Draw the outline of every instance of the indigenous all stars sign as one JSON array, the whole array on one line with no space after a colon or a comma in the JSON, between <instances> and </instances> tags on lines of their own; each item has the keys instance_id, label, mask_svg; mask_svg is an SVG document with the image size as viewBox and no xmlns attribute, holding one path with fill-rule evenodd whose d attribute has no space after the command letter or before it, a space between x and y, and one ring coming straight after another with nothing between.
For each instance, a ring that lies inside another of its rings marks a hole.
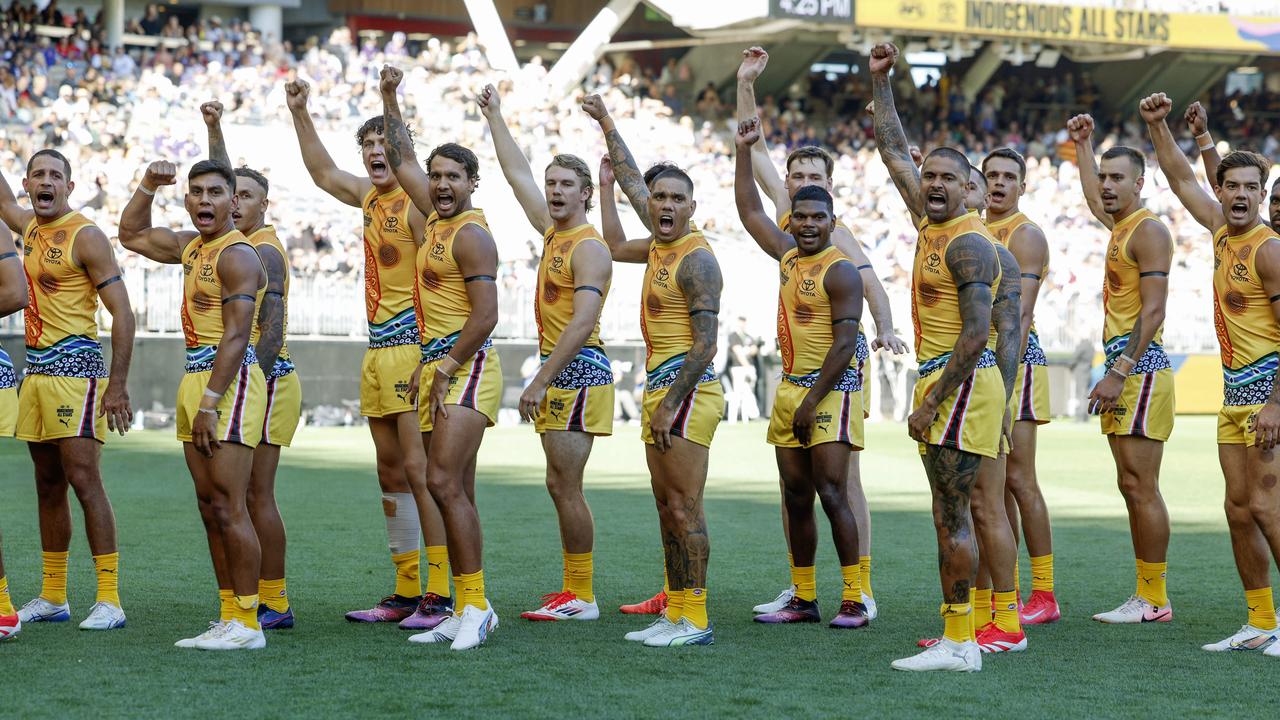
<instances>
[{"instance_id":1,"label":"indigenous all stars sign","mask_svg":"<svg viewBox=\"0 0 1280 720\"><path fill-rule=\"evenodd\" d=\"M1280 53L1280 19L1233 17L1223 14L1172 13L988 0L862 0L854 5L857 26L1032 40L1165 47L1173 49L1215 50L1242 53Z\"/></svg>"}]
</instances>

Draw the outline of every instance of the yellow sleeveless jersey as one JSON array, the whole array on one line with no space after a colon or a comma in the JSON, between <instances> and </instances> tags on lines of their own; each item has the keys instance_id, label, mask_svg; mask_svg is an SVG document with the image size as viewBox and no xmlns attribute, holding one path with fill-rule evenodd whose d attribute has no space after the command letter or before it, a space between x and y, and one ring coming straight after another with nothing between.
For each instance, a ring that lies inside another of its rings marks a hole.
<instances>
[{"instance_id":1,"label":"yellow sleeveless jersey","mask_svg":"<svg viewBox=\"0 0 1280 720\"><path fill-rule=\"evenodd\" d=\"M364 214L365 294L370 348L415 344L419 342L413 299L415 269L413 260L416 249L416 240L412 235L409 220L411 203L403 188L398 187L390 192L380 194L374 187L365 196L362 203Z\"/></svg>"},{"instance_id":2,"label":"yellow sleeveless jersey","mask_svg":"<svg viewBox=\"0 0 1280 720\"><path fill-rule=\"evenodd\" d=\"M88 378L107 377L96 319L98 303L97 289L85 268L77 266L73 258L73 252L79 231L94 224L78 212L69 212L51 223L41 224L33 218L27 226L23 237L24 267L28 288L28 306L25 312L26 373Z\"/></svg>"},{"instance_id":3,"label":"yellow sleeveless jersey","mask_svg":"<svg viewBox=\"0 0 1280 720\"><path fill-rule=\"evenodd\" d=\"M1140 275L1137 263L1128 256L1128 245L1133 233L1142 222L1149 221L1163 224L1155 214L1145 208L1140 208L1115 224L1108 247L1105 263L1105 277L1103 297L1104 313L1104 350L1108 368L1125 348L1133 328L1141 313ZM1157 329L1145 355L1139 359L1133 373L1139 374L1171 366L1161 346L1162 327Z\"/></svg>"},{"instance_id":4,"label":"yellow sleeveless jersey","mask_svg":"<svg viewBox=\"0 0 1280 720\"><path fill-rule=\"evenodd\" d=\"M869 359L870 349L861 323L858 324L854 360L855 366L860 367ZM792 213L789 209L778 222L779 228L785 232L790 232L790 221ZM853 235L852 230L841 221L837 219L836 224L836 229L843 229Z\"/></svg>"},{"instance_id":5,"label":"yellow sleeveless jersey","mask_svg":"<svg viewBox=\"0 0 1280 720\"><path fill-rule=\"evenodd\" d=\"M824 284L826 274L835 264L852 262L833 245L812 256L803 256L794 247L780 259L780 285L777 324L779 346L783 363L783 379L797 385L812 387L834 341L830 298ZM851 366L840 379L834 389L854 393L862 387L856 357L851 360Z\"/></svg>"},{"instance_id":6,"label":"yellow sleeveless jersey","mask_svg":"<svg viewBox=\"0 0 1280 720\"><path fill-rule=\"evenodd\" d=\"M235 229L209 242L199 235L188 244L183 253L184 295L181 313L186 347L186 372L191 373L211 370L225 331L222 316L222 283L216 269L221 253L233 245L240 244L253 248L243 234ZM266 286L256 291L253 316L256 320ZM243 364L253 364L257 362L254 348L251 342L247 348Z\"/></svg>"},{"instance_id":7,"label":"yellow sleeveless jersey","mask_svg":"<svg viewBox=\"0 0 1280 720\"><path fill-rule=\"evenodd\" d=\"M713 252L701 232L695 230L669 244L651 241L642 288L641 327L647 350L646 370L648 374L647 389L654 390L669 386L676 378L693 343L687 298L676 281L682 260L697 251ZM700 383L716 379L710 363L701 377Z\"/></svg>"},{"instance_id":8,"label":"yellow sleeveless jersey","mask_svg":"<svg viewBox=\"0 0 1280 720\"><path fill-rule=\"evenodd\" d=\"M998 243L1008 248L1010 239L1014 233L1024 225L1028 225L1040 229L1038 225L1032 221L1020 211L1001 220L986 222L986 227ZM1028 345L1022 361L1025 364L1043 365L1048 364L1038 339L1038 334L1033 320L1028 337ZM1049 263L1047 254L1038 273L1042 281L1047 278L1049 270Z\"/></svg>"},{"instance_id":9,"label":"yellow sleeveless jersey","mask_svg":"<svg viewBox=\"0 0 1280 720\"><path fill-rule=\"evenodd\" d=\"M256 248L266 246L274 248L282 257L285 270L283 302L282 345L270 377L280 377L294 371L295 367L290 358L287 342L288 314L288 300L291 274L288 254L278 237L273 225L265 225L249 235L246 240ZM256 347L261 333L260 316L256 316L250 342Z\"/></svg>"},{"instance_id":10,"label":"yellow sleeveless jersey","mask_svg":"<svg viewBox=\"0 0 1280 720\"><path fill-rule=\"evenodd\" d=\"M590 223L563 231L556 231L549 227L544 234L544 248L538 271L535 304L535 314L539 335L540 353L544 356L550 354L573 315L573 303L576 285L571 263L574 251L583 243L593 242L607 248L596 229ZM601 347L599 317L585 343L585 347ZM609 291L609 284L602 288L602 303Z\"/></svg>"},{"instance_id":11,"label":"yellow sleeveless jersey","mask_svg":"<svg viewBox=\"0 0 1280 720\"><path fill-rule=\"evenodd\" d=\"M448 218L440 218L434 211L427 221L424 242L418 250L416 261L417 269L414 296L423 361L438 359L451 349L471 312L471 304L467 293L465 280L454 258L453 245L457 233L462 227L472 224L489 231L482 210L473 209ZM483 349L491 346L491 341L486 340Z\"/></svg>"},{"instance_id":12,"label":"yellow sleeveless jersey","mask_svg":"<svg viewBox=\"0 0 1280 720\"><path fill-rule=\"evenodd\" d=\"M1219 342L1224 381L1224 405L1254 405L1268 402L1280 362L1280 327L1273 314L1270 299L1262 285L1255 264L1258 249L1269 241L1280 241L1280 236L1265 225L1259 224L1244 234L1232 236L1225 225L1214 234L1215 269L1213 277L1215 326Z\"/></svg>"},{"instance_id":13,"label":"yellow sleeveless jersey","mask_svg":"<svg viewBox=\"0 0 1280 720\"><path fill-rule=\"evenodd\" d=\"M976 234L996 243L976 212L971 211L960 217L943 223L934 224L926 221L921 223L914 262L912 280L912 316L915 339L915 349L922 377L944 366L953 351L963 327L959 305L958 288L945 260L947 249L953 240L965 234ZM978 367L994 365L995 334L993 329L988 344L988 349L981 356ZM998 262L992 288L993 300L1001 278L1001 271Z\"/></svg>"}]
</instances>

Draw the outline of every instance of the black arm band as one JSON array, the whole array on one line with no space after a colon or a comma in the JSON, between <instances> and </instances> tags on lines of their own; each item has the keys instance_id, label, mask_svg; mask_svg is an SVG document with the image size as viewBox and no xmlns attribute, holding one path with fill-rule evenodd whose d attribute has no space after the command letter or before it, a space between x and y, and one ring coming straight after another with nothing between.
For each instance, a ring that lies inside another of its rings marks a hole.
<instances>
[{"instance_id":1,"label":"black arm band","mask_svg":"<svg viewBox=\"0 0 1280 720\"><path fill-rule=\"evenodd\" d=\"M857 265L856 268L858 271L867 270L873 269L873 265L868 263L869 264Z\"/></svg>"},{"instance_id":2,"label":"black arm band","mask_svg":"<svg viewBox=\"0 0 1280 720\"><path fill-rule=\"evenodd\" d=\"M1269 297L1269 302L1274 303L1278 301L1280 301L1280 294Z\"/></svg>"},{"instance_id":3,"label":"black arm band","mask_svg":"<svg viewBox=\"0 0 1280 720\"><path fill-rule=\"evenodd\" d=\"M1032 279L1038 281L1042 279L1040 275L1033 273L1021 273L1021 278L1026 279Z\"/></svg>"},{"instance_id":4,"label":"black arm band","mask_svg":"<svg viewBox=\"0 0 1280 720\"><path fill-rule=\"evenodd\" d=\"M464 282L469 283L475 281L483 281L494 282L496 277L489 275L474 275L472 276L468 276L464 278Z\"/></svg>"},{"instance_id":5,"label":"black arm band","mask_svg":"<svg viewBox=\"0 0 1280 720\"><path fill-rule=\"evenodd\" d=\"M835 325L853 323L851 324L856 324L860 322L860 318L841 318L837 319L833 319L831 324L834 326Z\"/></svg>"},{"instance_id":6,"label":"black arm band","mask_svg":"<svg viewBox=\"0 0 1280 720\"><path fill-rule=\"evenodd\" d=\"M1168 273L1164 271L1150 271L1146 272L1141 272L1139 277L1168 277Z\"/></svg>"},{"instance_id":7,"label":"black arm band","mask_svg":"<svg viewBox=\"0 0 1280 720\"><path fill-rule=\"evenodd\" d=\"M587 291L596 293L602 298L605 296L602 290L594 286L586 285L575 287L574 291L575 293L583 291Z\"/></svg>"},{"instance_id":8,"label":"black arm band","mask_svg":"<svg viewBox=\"0 0 1280 720\"><path fill-rule=\"evenodd\" d=\"M1000 303L1005 302L1011 299L1020 297L1021 293L1020 291L1014 291L998 297L993 300L993 306Z\"/></svg>"},{"instance_id":9,"label":"black arm band","mask_svg":"<svg viewBox=\"0 0 1280 720\"><path fill-rule=\"evenodd\" d=\"M981 285L990 288L992 284L990 282L978 281L972 281L961 284L957 288L957 292L973 285Z\"/></svg>"},{"instance_id":10,"label":"black arm band","mask_svg":"<svg viewBox=\"0 0 1280 720\"><path fill-rule=\"evenodd\" d=\"M691 318L696 316L703 315L718 316L718 310L704 309L694 309L689 312L689 315Z\"/></svg>"},{"instance_id":11,"label":"black arm band","mask_svg":"<svg viewBox=\"0 0 1280 720\"><path fill-rule=\"evenodd\" d=\"M13 257L18 257L18 252L8 252L6 253L0 254L0 260L4 260Z\"/></svg>"},{"instance_id":12,"label":"black arm band","mask_svg":"<svg viewBox=\"0 0 1280 720\"><path fill-rule=\"evenodd\" d=\"M278 291L270 290L266 290L263 295L272 295L283 298L283 293Z\"/></svg>"},{"instance_id":13,"label":"black arm band","mask_svg":"<svg viewBox=\"0 0 1280 720\"><path fill-rule=\"evenodd\" d=\"M221 303L225 305L231 302L238 301L242 301L256 302L257 298L255 296L247 294L236 294L222 299Z\"/></svg>"},{"instance_id":14,"label":"black arm band","mask_svg":"<svg viewBox=\"0 0 1280 720\"><path fill-rule=\"evenodd\" d=\"M116 275L100 283L95 286L98 291L108 286L118 282L122 282L122 277L120 275Z\"/></svg>"}]
</instances>

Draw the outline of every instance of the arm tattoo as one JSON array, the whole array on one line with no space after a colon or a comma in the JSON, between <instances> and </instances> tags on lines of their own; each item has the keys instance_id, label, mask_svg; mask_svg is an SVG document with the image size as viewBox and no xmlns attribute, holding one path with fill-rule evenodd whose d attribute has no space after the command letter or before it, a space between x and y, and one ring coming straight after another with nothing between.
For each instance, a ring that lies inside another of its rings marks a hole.
<instances>
[{"instance_id":1,"label":"arm tattoo","mask_svg":"<svg viewBox=\"0 0 1280 720\"><path fill-rule=\"evenodd\" d=\"M718 331L718 311L722 286L722 278L718 264L710 253L695 251L681 262L677 275L677 284L684 293L690 307L704 308L709 310L690 314L690 323L693 342L683 364L664 401L676 405L683 401L696 386L704 372L715 356Z\"/></svg>"},{"instance_id":2,"label":"arm tattoo","mask_svg":"<svg viewBox=\"0 0 1280 720\"><path fill-rule=\"evenodd\" d=\"M232 165L221 128L219 123L209 128L208 132L209 152L211 161L221 164L230 169Z\"/></svg>"},{"instance_id":3,"label":"arm tattoo","mask_svg":"<svg viewBox=\"0 0 1280 720\"><path fill-rule=\"evenodd\" d=\"M1004 383L1006 400L1011 396L1016 380L1019 358L1022 349L1021 322L1021 273L1013 254L1002 246L996 248L1002 274L995 303L992 309L992 319L997 331L996 360Z\"/></svg>"},{"instance_id":4,"label":"arm tattoo","mask_svg":"<svg viewBox=\"0 0 1280 720\"><path fill-rule=\"evenodd\" d=\"M957 285L961 288L957 293L963 329L938 381L930 393L939 404L972 375L987 343L991 322L993 269L997 261L993 244L979 235L967 234L951 242L946 251L946 262Z\"/></svg>"},{"instance_id":5,"label":"arm tattoo","mask_svg":"<svg viewBox=\"0 0 1280 720\"><path fill-rule=\"evenodd\" d=\"M259 308L257 321L261 332L256 347L260 367L267 378L272 377L273 371L284 343L285 306L283 290L288 271L281 255L272 248L261 248L258 253L267 273L268 285Z\"/></svg>"},{"instance_id":6,"label":"arm tattoo","mask_svg":"<svg viewBox=\"0 0 1280 720\"><path fill-rule=\"evenodd\" d=\"M923 214L923 198L918 171L910 156L909 145L896 109L891 83L887 75L872 74L872 89L875 111L873 120L875 137L879 154L889 170L894 183L913 213Z\"/></svg>"},{"instance_id":7,"label":"arm tattoo","mask_svg":"<svg viewBox=\"0 0 1280 720\"><path fill-rule=\"evenodd\" d=\"M649 193L637 164L625 142L616 127L605 133L607 148L614 170L615 177L645 226L650 229L648 214L646 209Z\"/></svg>"},{"instance_id":8,"label":"arm tattoo","mask_svg":"<svg viewBox=\"0 0 1280 720\"><path fill-rule=\"evenodd\" d=\"M386 134L386 154L389 164L394 168L398 168L404 163L405 148L412 146L412 139L404 123L397 118L389 115L390 109L383 125L390 131Z\"/></svg>"}]
</instances>

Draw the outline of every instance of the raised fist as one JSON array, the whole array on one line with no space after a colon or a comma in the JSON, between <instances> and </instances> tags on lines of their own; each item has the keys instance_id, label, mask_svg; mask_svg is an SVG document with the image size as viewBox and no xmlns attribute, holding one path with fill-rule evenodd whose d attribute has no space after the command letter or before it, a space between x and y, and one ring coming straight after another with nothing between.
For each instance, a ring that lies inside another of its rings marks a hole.
<instances>
[{"instance_id":1,"label":"raised fist","mask_svg":"<svg viewBox=\"0 0 1280 720\"><path fill-rule=\"evenodd\" d=\"M592 94L585 97L582 102L582 109L593 119L598 122L602 122L609 114L603 100L599 94Z\"/></svg>"},{"instance_id":2,"label":"raised fist","mask_svg":"<svg viewBox=\"0 0 1280 720\"><path fill-rule=\"evenodd\" d=\"M894 65L898 56L899 52L898 48L892 43L882 43L873 47L870 54L870 70L872 74L887 74Z\"/></svg>"},{"instance_id":3,"label":"raised fist","mask_svg":"<svg viewBox=\"0 0 1280 720\"><path fill-rule=\"evenodd\" d=\"M301 79L297 79L285 84L287 106L291 111L302 110L306 109L307 105L310 87L306 81Z\"/></svg>"},{"instance_id":4,"label":"raised fist","mask_svg":"<svg viewBox=\"0 0 1280 720\"><path fill-rule=\"evenodd\" d=\"M917 168L921 168L924 161L924 157L919 147L915 145L911 145L909 148L910 157Z\"/></svg>"},{"instance_id":5,"label":"raised fist","mask_svg":"<svg viewBox=\"0 0 1280 720\"><path fill-rule=\"evenodd\" d=\"M1173 103L1164 93L1156 93L1143 98L1139 103L1139 111L1144 121L1149 124L1163 122L1172 109Z\"/></svg>"},{"instance_id":6,"label":"raised fist","mask_svg":"<svg viewBox=\"0 0 1280 720\"><path fill-rule=\"evenodd\" d=\"M216 126L220 121L223 111L223 107L221 103L217 101L211 101L201 104L200 109L204 121L207 126L212 127Z\"/></svg>"},{"instance_id":7,"label":"raised fist","mask_svg":"<svg viewBox=\"0 0 1280 720\"><path fill-rule=\"evenodd\" d=\"M753 82L761 75L767 64L769 57L767 52L759 46L754 46L742 51L743 58L737 73L737 79Z\"/></svg>"},{"instance_id":8,"label":"raised fist","mask_svg":"<svg viewBox=\"0 0 1280 720\"><path fill-rule=\"evenodd\" d=\"M1066 126L1070 137L1073 142L1082 144L1090 141L1094 128L1094 121L1090 114L1080 114L1069 119Z\"/></svg>"},{"instance_id":9,"label":"raised fist","mask_svg":"<svg viewBox=\"0 0 1280 720\"><path fill-rule=\"evenodd\" d=\"M500 100L499 93L493 84L486 84L477 97L476 101L485 117L491 119L500 113Z\"/></svg>"},{"instance_id":10,"label":"raised fist","mask_svg":"<svg viewBox=\"0 0 1280 720\"><path fill-rule=\"evenodd\" d=\"M599 183L601 188L611 188L615 181L615 177L611 160L607 154L601 157L598 175Z\"/></svg>"},{"instance_id":11,"label":"raised fist","mask_svg":"<svg viewBox=\"0 0 1280 720\"><path fill-rule=\"evenodd\" d=\"M380 92L384 95L394 95L403 78L403 72L399 69L390 65L384 65L379 74L379 86Z\"/></svg>"},{"instance_id":12,"label":"raised fist","mask_svg":"<svg viewBox=\"0 0 1280 720\"><path fill-rule=\"evenodd\" d=\"M753 117L739 123L736 138L736 142L740 151L749 151L749 148L761 138L760 123L758 117Z\"/></svg>"},{"instance_id":13,"label":"raised fist","mask_svg":"<svg viewBox=\"0 0 1280 720\"><path fill-rule=\"evenodd\" d=\"M1207 121L1207 114L1200 102L1197 101L1188 106L1185 113L1184 118L1194 136L1198 136L1208 132Z\"/></svg>"},{"instance_id":14,"label":"raised fist","mask_svg":"<svg viewBox=\"0 0 1280 720\"><path fill-rule=\"evenodd\" d=\"M153 191L162 186L177 184L177 165L168 161L155 161L148 166L142 181L142 186L147 189Z\"/></svg>"}]
</instances>

